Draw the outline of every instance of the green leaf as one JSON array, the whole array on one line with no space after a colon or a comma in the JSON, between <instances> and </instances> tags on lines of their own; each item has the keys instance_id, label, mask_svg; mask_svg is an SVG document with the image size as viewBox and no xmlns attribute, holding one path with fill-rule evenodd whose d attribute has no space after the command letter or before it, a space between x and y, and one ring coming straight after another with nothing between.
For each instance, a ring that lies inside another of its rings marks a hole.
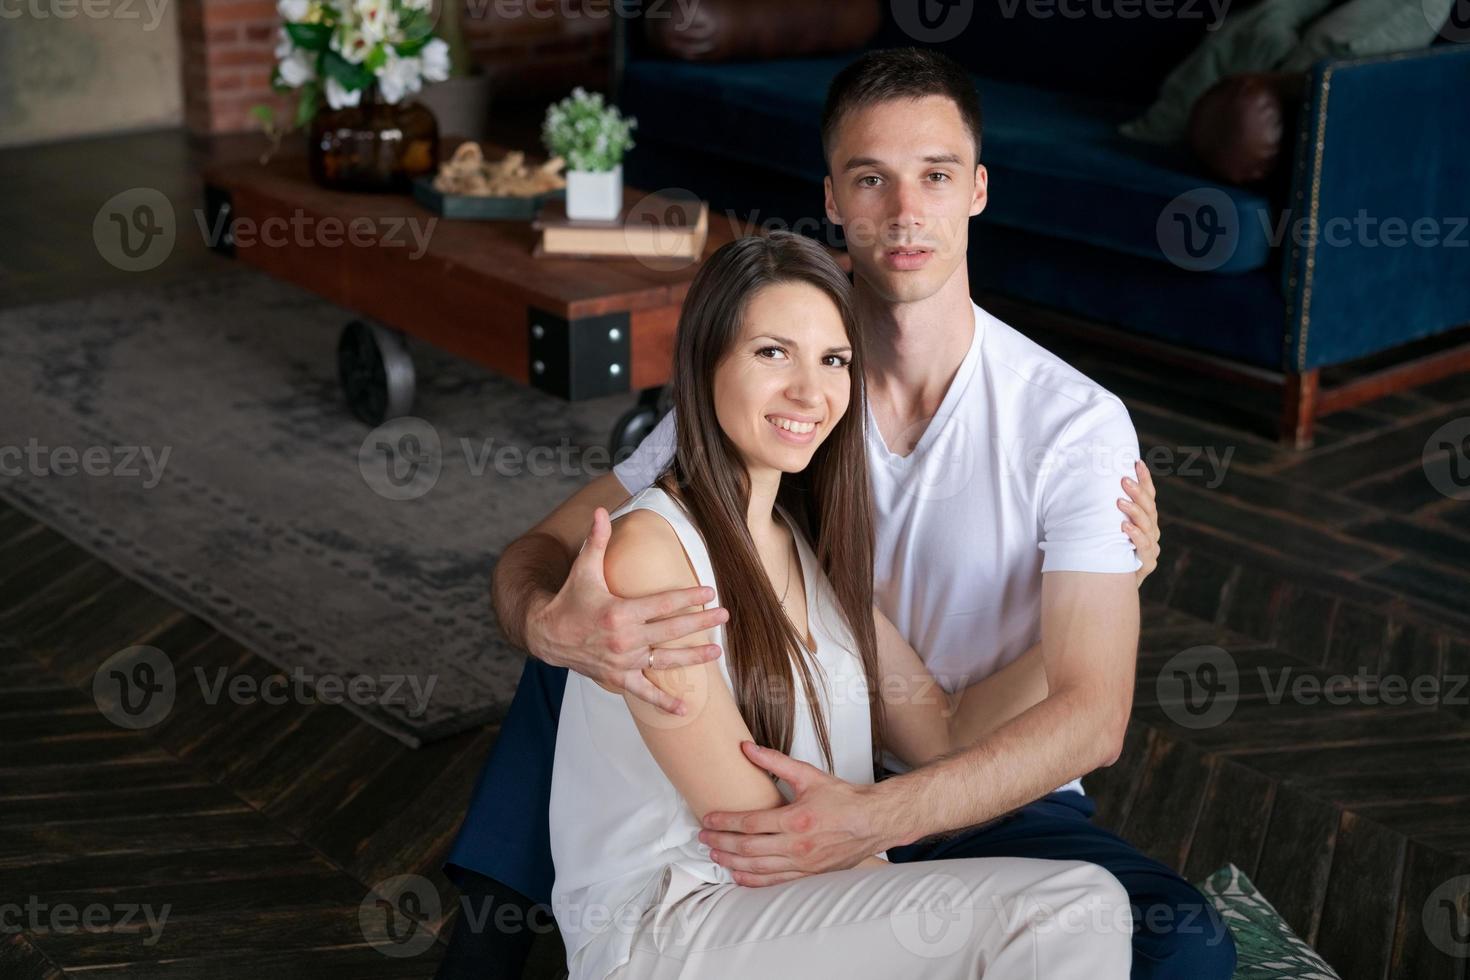
<instances>
[{"instance_id":1,"label":"green leaf","mask_svg":"<svg viewBox=\"0 0 1470 980\"><path fill-rule=\"evenodd\" d=\"M264 128L269 129L274 126L274 110L272 106L261 104L253 105L249 110L249 116L261 122Z\"/></svg>"},{"instance_id":2,"label":"green leaf","mask_svg":"<svg viewBox=\"0 0 1470 980\"><path fill-rule=\"evenodd\" d=\"M375 75L363 66L349 62L336 51L329 50L324 52L322 64L323 74L338 81L344 88L350 91L363 89L373 81Z\"/></svg>"},{"instance_id":3,"label":"green leaf","mask_svg":"<svg viewBox=\"0 0 1470 980\"><path fill-rule=\"evenodd\" d=\"M395 44L394 47L399 56L404 57L412 57L417 55L427 44L430 38L427 36L414 41L408 41Z\"/></svg>"},{"instance_id":4,"label":"green leaf","mask_svg":"<svg viewBox=\"0 0 1470 980\"><path fill-rule=\"evenodd\" d=\"M320 84L317 80L312 80L303 85L295 116L294 125L299 127L307 124L316 114L319 102Z\"/></svg>"},{"instance_id":5,"label":"green leaf","mask_svg":"<svg viewBox=\"0 0 1470 980\"><path fill-rule=\"evenodd\" d=\"M406 41L425 41L431 36L433 25L427 10L416 9L406 13L400 20L400 28Z\"/></svg>"},{"instance_id":6,"label":"green leaf","mask_svg":"<svg viewBox=\"0 0 1470 980\"><path fill-rule=\"evenodd\" d=\"M324 24L314 23L288 23L284 25L289 37L300 48L311 51L324 51L328 49L331 31L330 27Z\"/></svg>"},{"instance_id":7,"label":"green leaf","mask_svg":"<svg viewBox=\"0 0 1470 980\"><path fill-rule=\"evenodd\" d=\"M363 67L369 71L375 73L387 62L387 47L384 43L378 42L363 62Z\"/></svg>"}]
</instances>

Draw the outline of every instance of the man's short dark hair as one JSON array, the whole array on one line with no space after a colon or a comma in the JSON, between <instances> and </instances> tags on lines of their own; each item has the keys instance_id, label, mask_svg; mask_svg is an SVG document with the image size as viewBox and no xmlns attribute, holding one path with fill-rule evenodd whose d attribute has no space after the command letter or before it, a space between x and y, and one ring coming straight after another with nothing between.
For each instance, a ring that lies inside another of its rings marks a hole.
<instances>
[{"instance_id":1,"label":"man's short dark hair","mask_svg":"<svg viewBox=\"0 0 1470 980\"><path fill-rule=\"evenodd\" d=\"M894 99L915 99L935 94L951 98L973 138L976 162L980 159L982 120L979 96L970 74L953 59L935 50L915 46L869 51L841 70L830 83L821 117L821 135L824 157L832 168L831 154L838 124L851 112Z\"/></svg>"}]
</instances>

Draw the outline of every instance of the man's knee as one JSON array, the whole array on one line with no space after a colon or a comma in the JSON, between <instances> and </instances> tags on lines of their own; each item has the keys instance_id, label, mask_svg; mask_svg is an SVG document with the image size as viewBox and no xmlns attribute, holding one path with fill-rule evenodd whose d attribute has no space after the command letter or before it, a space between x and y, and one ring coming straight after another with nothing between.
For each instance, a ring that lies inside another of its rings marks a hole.
<instances>
[{"instance_id":1,"label":"man's knee","mask_svg":"<svg viewBox=\"0 0 1470 980\"><path fill-rule=\"evenodd\" d=\"M1179 880L1162 892L1144 896L1134 894L1132 908L1134 924L1134 978L1152 980L1229 980L1236 967L1236 948L1228 927L1210 901L1186 882Z\"/></svg>"}]
</instances>

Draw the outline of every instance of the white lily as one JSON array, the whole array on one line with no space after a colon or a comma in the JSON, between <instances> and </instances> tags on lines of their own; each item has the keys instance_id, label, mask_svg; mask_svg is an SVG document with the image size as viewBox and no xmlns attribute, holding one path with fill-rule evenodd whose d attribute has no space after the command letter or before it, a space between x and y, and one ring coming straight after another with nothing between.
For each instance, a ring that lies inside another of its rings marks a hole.
<instances>
[{"instance_id":1,"label":"white lily","mask_svg":"<svg viewBox=\"0 0 1470 980\"><path fill-rule=\"evenodd\" d=\"M329 76L326 81L325 92L330 107L334 109L358 105L361 98L361 90L348 90L339 83L336 78Z\"/></svg>"},{"instance_id":2,"label":"white lily","mask_svg":"<svg viewBox=\"0 0 1470 980\"><path fill-rule=\"evenodd\" d=\"M290 52L279 64L279 72L281 80L290 87L296 88L315 77L314 59L305 51L297 49Z\"/></svg>"},{"instance_id":3,"label":"white lily","mask_svg":"<svg viewBox=\"0 0 1470 980\"><path fill-rule=\"evenodd\" d=\"M387 103L396 104L406 95L419 91L422 83L421 68L417 58L401 58L389 48L388 59L378 73L377 77L380 94Z\"/></svg>"},{"instance_id":4,"label":"white lily","mask_svg":"<svg viewBox=\"0 0 1470 980\"><path fill-rule=\"evenodd\" d=\"M345 60L355 64L360 64L372 50L374 44L362 32L346 24L342 24L333 35L330 44L332 48L340 53Z\"/></svg>"},{"instance_id":5,"label":"white lily","mask_svg":"<svg viewBox=\"0 0 1470 980\"><path fill-rule=\"evenodd\" d=\"M432 38L418 54L422 64L422 75L425 81L436 82L447 80L451 70L449 47L445 41L439 38Z\"/></svg>"}]
</instances>

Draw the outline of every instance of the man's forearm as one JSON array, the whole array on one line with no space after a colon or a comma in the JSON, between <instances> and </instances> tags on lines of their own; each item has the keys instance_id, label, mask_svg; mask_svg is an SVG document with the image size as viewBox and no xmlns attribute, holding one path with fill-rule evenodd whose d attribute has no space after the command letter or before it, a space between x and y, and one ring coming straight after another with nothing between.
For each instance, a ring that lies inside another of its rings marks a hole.
<instances>
[{"instance_id":1,"label":"man's forearm","mask_svg":"<svg viewBox=\"0 0 1470 980\"><path fill-rule=\"evenodd\" d=\"M949 721L949 745L954 749L963 748L990 734L1029 708L1044 700L1049 692L1041 646L1038 642L1009 664L951 695L955 707Z\"/></svg>"},{"instance_id":2,"label":"man's forearm","mask_svg":"<svg viewBox=\"0 0 1470 980\"><path fill-rule=\"evenodd\" d=\"M879 783L874 789L903 804L879 809L900 819L902 824L884 829L890 838L885 847L908 843L926 836L984 823L1036 800L1064 784L1114 761L1127 718L1100 708L1097 697L1075 688L1051 694L981 739L917 769Z\"/></svg>"},{"instance_id":3,"label":"man's forearm","mask_svg":"<svg viewBox=\"0 0 1470 980\"><path fill-rule=\"evenodd\" d=\"M531 532L514 541L503 553L495 568L492 584L492 600L502 634L511 644L535 654L527 642L527 621L533 611L556 595L565 581L571 565L571 560L561 542L549 533Z\"/></svg>"}]
</instances>

